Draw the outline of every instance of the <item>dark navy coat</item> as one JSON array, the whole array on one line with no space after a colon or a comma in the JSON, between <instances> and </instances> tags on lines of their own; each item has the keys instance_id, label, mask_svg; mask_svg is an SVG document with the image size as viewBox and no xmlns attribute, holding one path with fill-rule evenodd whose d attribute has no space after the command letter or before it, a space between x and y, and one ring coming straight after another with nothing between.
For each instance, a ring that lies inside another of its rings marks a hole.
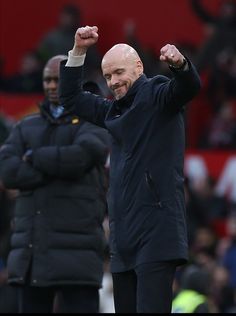
<instances>
[{"instance_id":1,"label":"dark navy coat","mask_svg":"<svg viewBox=\"0 0 236 316\"><path fill-rule=\"evenodd\" d=\"M188 259L188 248L184 191L184 178L183 171L185 144L184 107L198 92L200 88L200 79L193 65L189 62L189 71L173 71L173 80L163 76L158 76L148 79L144 74L137 80L125 96L117 101L108 100L82 91L77 85L81 86L83 67L65 67L63 62L61 68L60 92L62 105L70 106L74 104L76 113L81 117L108 129L112 137L110 176L110 186L108 194L108 200L110 227L111 272L119 272L126 271L133 268L139 264L158 261L175 260L177 264L185 263Z\"/></svg>"}]
</instances>

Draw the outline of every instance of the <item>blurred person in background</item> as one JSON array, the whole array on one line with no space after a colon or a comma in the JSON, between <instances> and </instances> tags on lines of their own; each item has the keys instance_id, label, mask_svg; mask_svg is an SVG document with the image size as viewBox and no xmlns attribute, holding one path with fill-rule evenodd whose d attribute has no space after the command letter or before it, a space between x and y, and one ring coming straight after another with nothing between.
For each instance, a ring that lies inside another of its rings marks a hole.
<instances>
[{"instance_id":1,"label":"blurred person in background","mask_svg":"<svg viewBox=\"0 0 236 316\"><path fill-rule=\"evenodd\" d=\"M210 290L211 277L210 273L203 269L195 265L188 265L184 270L181 276L180 287L173 301L172 308L172 313L211 313L211 308L208 301L208 298ZM214 307L214 313L216 310Z\"/></svg>"},{"instance_id":2,"label":"blurred person in background","mask_svg":"<svg viewBox=\"0 0 236 316\"><path fill-rule=\"evenodd\" d=\"M227 245L223 254L221 259L222 265L226 268L229 273L230 279L230 284L234 290L236 295L236 214L235 209L229 216L227 220L226 226L226 230L227 234L225 242L227 241Z\"/></svg>"},{"instance_id":3,"label":"blurred person in background","mask_svg":"<svg viewBox=\"0 0 236 316\"><path fill-rule=\"evenodd\" d=\"M207 149L214 149L231 150L236 149L236 104L235 100L231 99L224 99L224 100L216 112L212 117L209 123L203 131L199 141L199 147Z\"/></svg>"},{"instance_id":4,"label":"blurred person in background","mask_svg":"<svg viewBox=\"0 0 236 316\"><path fill-rule=\"evenodd\" d=\"M230 211L230 204L225 196L220 196L216 194L215 189L217 183L215 179L209 175L207 175L198 179L191 188L185 189L189 191L189 198L186 200L189 211L187 215L192 223L192 227L196 226L195 228L200 227L206 226L216 229L218 222L225 221ZM195 234L194 228L193 230L192 233Z\"/></svg>"},{"instance_id":5,"label":"blurred person in background","mask_svg":"<svg viewBox=\"0 0 236 316\"><path fill-rule=\"evenodd\" d=\"M212 104L212 112L217 113L220 108L225 101L229 100L236 101L236 47L224 47L218 54L215 58L215 62L214 67L212 67L209 73L208 85L207 90L207 96Z\"/></svg>"},{"instance_id":6,"label":"blurred person in background","mask_svg":"<svg viewBox=\"0 0 236 316\"><path fill-rule=\"evenodd\" d=\"M6 77L5 82L4 91L12 93L43 93L42 78L42 64L37 53L32 51L28 52L22 57L19 69L17 73L10 76Z\"/></svg>"},{"instance_id":7,"label":"blurred person in background","mask_svg":"<svg viewBox=\"0 0 236 316\"><path fill-rule=\"evenodd\" d=\"M4 69L5 63L4 59L0 54L0 92L5 90L5 82Z\"/></svg>"},{"instance_id":8,"label":"blurred person in background","mask_svg":"<svg viewBox=\"0 0 236 316\"><path fill-rule=\"evenodd\" d=\"M0 178L0 313L17 313L17 290L7 285L7 279L8 271L7 273L6 263L10 248L11 226L16 195L17 195L17 191L11 190L6 190L2 183ZM5 140L9 134L10 130L10 124L6 123L8 122L2 114L0 117L0 147Z\"/></svg>"},{"instance_id":9,"label":"blurred person in background","mask_svg":"<svg viewBox=\"0 0 236 316\"><path fill-rule=\"evenodd\" d=\"M206 26L212 30L208 32L208 36L205 42L199 51L196 60L196 65L200 73L206 68L215 64L216 58L220 52L226 48L236 48L236 4L234 0L228 0L222 1L219 13L215 15L211 13L206 8L203 3L203 0L190 0L192 7L193 11L200 20L205 23Z\"/></svg>"},{"instance_id":10,"label":"blurred person in background","mask_svg":"<svg viewBox=\"0 0 236 316\"><path fill-rule=\"evenodd\" d=\"M61 8L58 18L58 24L53 29L46 33L38 44L36 49L43 63L44 63L50 58L56 55L60 55L62 54L66 55L73 45L74 41L74 35L78 27L81 23L82 17L82 13L78 5L71 4L67 4ZM86 58L86 79L92 81L96 81L99 85L101 74L100 65L101 61L101 57L98 49L95 45L89 52Z\"/></svg>"},{"instance_id":11,"label":"blurred person in background","mask_svg":"<svg viewBox=\"0 0 236 316\"><path fill-rule=\"evenodd\" d=\"M58 297L56 308L58 312L69 313L90 312L96 314L99 310L99 300L98 291L102 284L104 251L106 244L103 227L103 221L106 211L106 203L105 199L106 189L106 175L104 166L107 158L108 150L108 136L105 130L86 122L72 113L70 108L65 108L59 103L58 92L59 68L60 62L67 56L57 55L48 61L43 72L43 84L45 95L45 99L40 106L40 112L24 118L15 125L8 138L0 149L0 176L4 185L8 189L18 189L19 193L15 208L10 252L7 263L9 284L19 289L19 313L52 313L54 304L54 297Z\"/></svg>"},{"instance_id":12,"label":"blurred person in background","mask_svg":"<svg viewBox=\"0 0 236 316\"><path fill-rule=\"evenodd\" d=\"M216 250L218 245L218 241L219 239L215 232L212 228L206 226L204 227L200 227L196 230L195 235L193 242L190 246L190 252L191 262L192 262L210 272L216 267L217 263L217 257Z\"/></svg>"},{"instance_id":13,"label":"blurred person in background","mask_svg":"<svg viewBox=\"0 0 236 316\"><path fill-rule=\"evenodd\" d=\"M67 107L73 106L75 113L96 124L107 129L112 137L110 176L110 185L108 197L108 205L110 229L110 241L111 269L113 277L114 300L116 313L135 313L150 312L165 313L171 311L172 287L176 267L188 261L188 250L185 206L183 185L184 131L183 113L185 106L200 91L200 79L192 63L183 56L175 46L169 44L161 49L161 61L167 63L172 70L173 80L160 75L150 79L145 76L142 62L137 52L128 44L117 44L106 53L102 61L103 74L107 84L114 96L113 100L106 99L90 93L84 93L80 86L83 81L83 66L88 48L98 41L98 28L86 26L78 29L75 35L75 43L67 62L62 62L60 81L61 101Z\"/></svg>"},{"instance_id":14,"label":"blurred person in background","mask_svg":"<svg viewBox=\"0 0 236 316\"><path fill-rule=\"evenodd\" d=\"M11 122L4 114L0 112L0 147L5 140L9 134L11 127Z\"/></svg>"},{"instance_id":15,"label":"blurred person in background","mask_svg":"<svg viewBox=\"0 0 236 316\"><path fill-rule=\"evenodd\" d=\"M202 0L190 0L193 11L200 20L202 21L206 31L206 37L202 45L196 53L195 63L197 68L204 80L204 84L205 90L204 94L203 105L198 108L203 118L203 122L200 118L202 129L207 129L210 124L211 126L210 118L217 119L221 110L222 104L231 98L231 99L235 98L236 85L235 80L236 76L235 65L236 39L236 2L233 0L221 0L218 13L214 13L207 9L207 2ZM225 137L223 133L224 131L218 136L227 138L231 132L231 123L228 131L226 126L225 129ZM201 147L203 142L204 145L204 135L201 135L201 127L199 130L199 136L202 143L195 145ZM221 140L230 146L230 142L232 142L233 138Z\"/></svg>"},{"instance_id":16,"label":"blurred person in background","mask_svg":"<svg viewBox=\"0 0 236 316\"><path fill-rule=\"evenodd\" d=\"M215 267L215 268L211 270L212 274L212 281L210 295L211 299L218 308L220 314L221 313L235 313L236 309L236 299L235 292L231 285L230 284L230 277L229 273L225 267L223 267L219 262Z\"/></svg>"},{"instance_id":17,"label":"blurred person in background","mask_svg":"<svg viewBox=\"0 0 236 316\"><path fill-rule=\"evenodd\" d=\"M17 191L13 190L6 190L0 180L0 313L18 313L17 302L17 289L9 286L7 283L8 273L6 265L7 259L10 249L11 227L16 196L17 196Z\"/></svg>"},{"instance_id":18,"label":"blurred person in background","mask_svg":"<svg viewBox=\"0 0 236 316\"><path fill-rule=\"evenodd\" d=\"M62 54L66 54L70 48L73 41L74 33L77 29L77 25L80 24L81 14L79 8L76 6L67 4L63 7L59 14L58 19L58 25L47 33L44 36L41 41L38 45L38 50L37 50L40 55L41 59L45 62L50 58L56 55Z\"/></svg>"}]
</instances>

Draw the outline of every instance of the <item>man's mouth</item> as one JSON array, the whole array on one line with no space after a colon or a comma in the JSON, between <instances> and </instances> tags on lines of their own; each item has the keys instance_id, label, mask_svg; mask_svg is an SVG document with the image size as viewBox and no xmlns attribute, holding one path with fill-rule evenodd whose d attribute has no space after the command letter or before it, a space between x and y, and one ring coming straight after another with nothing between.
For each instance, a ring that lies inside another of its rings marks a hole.
<instances>
[{"instance_id":1,"label":"man's mouth","mask_svg":"<svg viewBox=\"0 0 236 316\"><path fill-rule=\"evenodd\" d=\"M48 94L50 97L54 97L57 96L57 92L48 92Z\"/></svg>"},{"instance_id":2,"label":"man's mouth","mask_svg":"<svg viewBox=\"0 0 236 316\"><path fill-rule=\"evenodd\" d=\"M55 93L50 93L48 94L49 98L53 98L54 99L58 97L58 95L55 91Z\"/></svg>"},{"instance_id":3,"label":"man's mouth","mask_svg":"<svg viewBox=\"0 0 236 316\"><path fill-rule=\"evenodd\" d=\"M112 90L116 93L119 93L122 89L124 86L120 86L115 88Z\"/></svg>"}]
</instances>

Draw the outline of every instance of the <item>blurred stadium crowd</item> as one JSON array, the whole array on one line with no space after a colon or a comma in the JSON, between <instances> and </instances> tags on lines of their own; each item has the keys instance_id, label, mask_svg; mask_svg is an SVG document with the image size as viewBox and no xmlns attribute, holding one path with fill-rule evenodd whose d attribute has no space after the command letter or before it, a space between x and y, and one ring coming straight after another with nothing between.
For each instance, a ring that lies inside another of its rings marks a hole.
<instances>
[{"instance_id":1,"label":"blurred stadium crowd","mask_svg":"<svg viewBox=\"0 0 236 316\"><path fill-rule=\"evenodd\" d=\"M185 187L189 236L190 258L189 265L178 270L174 286L175 299L185 289L192 290L196 295L200 293L204 299L198 304L203 306L203 311L215 313L236 313L236 201L226 193L219 195L215 189L217 180L206 174L195 182L186 176ZM205 33L204 44L200 47L195 47L190 43L183 42L175 43L181 52L190 58L197 67L201 76L203 84L202 90L198 97L187 107L186 116L187 149L234 151L236 147L236 1L223 1L221 10L217 16L211 14L203 5L203 1L191 0L192 10L204 25ZM47 60L51 57L58 54L67 54L73 44L75 31L80 24L80 11L78 7L67 5L60 14L59 23L53 30L48 32L40 43L36 43L34 51L30 51L23 57L18 73L7 77L3 75L4 62L0 58L0 92L15 94L43 93L42 84L42 70ZM14 311L14 305L15 293L6 286L7 274L5 266L9 248L11 229L11 220L14 208L14 201L18 192L6 190L1 184L0 178L0 313ZM145 72L148 77L158 74L172 76L167 66L159 61L157 52L142 47L136 32L135 20L129 20L124 25L124 31L127 43L136 49L144 63ZM86 61L86 80L95 81L99 86L104 96L110 97L100 70L101 54L97 47L89 51ZM107 253L107 260L104 264L104 287L101 291L101 312L114 312L112 297L112 285L109 270L109 257ZM8 136L12 125L15 123L14 118L6 116L0 112L0 146ZM109 232L107 220L103 223L108 238ZM178 308L176 299L176 313Z\"/></svg>"}]
</instances>

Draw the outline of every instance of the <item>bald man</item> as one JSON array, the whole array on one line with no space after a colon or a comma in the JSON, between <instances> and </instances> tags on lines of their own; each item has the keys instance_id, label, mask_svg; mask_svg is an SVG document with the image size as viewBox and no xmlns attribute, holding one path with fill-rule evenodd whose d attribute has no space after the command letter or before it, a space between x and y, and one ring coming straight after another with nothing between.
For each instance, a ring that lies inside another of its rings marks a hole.
<instances>
[{"instance_id":1,"label":"bald man","mask_svg":"<svg viewBox=\"0 0 236 316\"><path fill-rule=\"evenodd\" d=\"M16 202L15 215L10 254L8 258L8 283L19 288L19 313L52 313L55 297L57 297L56 313L99 313L99 289L102 283L103 275L103 263L106 245L103 229L103 221L106 211L105 195L106 171L104 167L108 153L108 135L106 131L85 121L74 114L71 108L65 108L59 102L58 90L59 72L59 64L66 56L57 55L48 61L43 72L43 85L45 93L45 99L40 106L40 112L22 119L13 129L10 136L0 150L0 176L6 188L19 190L19 196Z\"/></svg>"},{"instance_id":2,"label":"bald man","mask_svg":"<svg viewBox=\"0 0 236 316\"><path fill-rule=\"evenodd\" d=\"M173 45L168 44L160 50L160 60L168 64L173 74L173 79L158 75L153 78L147 78L144 73L143 63L135 50L126 44L117 44L106 53L102 61L102 71L107 84L114 96L114 100L110 100L82 91L81 86L83 78L83 66L88 48L98 41L98 28L88 26L76 30L74 48L69 53L68 62L62 62L60 82L61 101L65 107L74 106L75 113L87 120L107 129L112 137L110 172L110 185L108 195L108 205L110 225L110 241L111 269L113 280L115 308L117 313L171 313L172 285L177 266L186 263L188 259L188 248L185 207L183 166L185 145L184 111L185 105L191 101L200 89L200 79L192 63Z\"/></svg>"}]
</instances>

